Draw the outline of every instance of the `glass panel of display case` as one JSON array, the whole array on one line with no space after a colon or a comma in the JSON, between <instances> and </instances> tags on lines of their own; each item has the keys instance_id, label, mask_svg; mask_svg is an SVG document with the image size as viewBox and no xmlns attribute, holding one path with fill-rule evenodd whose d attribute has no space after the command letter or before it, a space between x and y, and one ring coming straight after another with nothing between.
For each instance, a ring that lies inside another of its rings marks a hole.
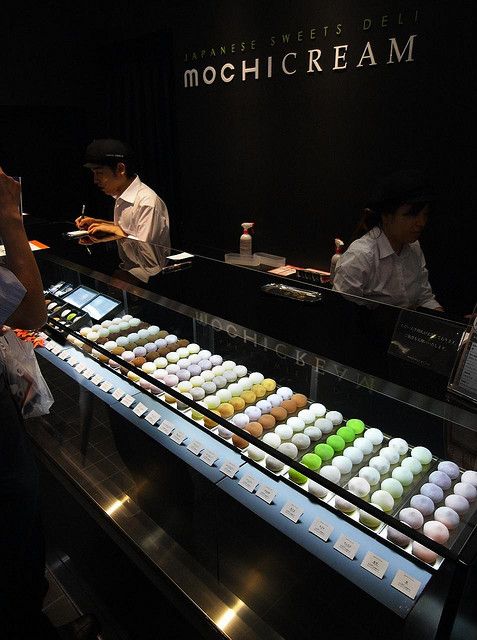
<instances>
[{"instance_id":1,"label":"glass panel of display case","mask_svg":"<svg viewBox=\"0 0 477 640\"><path fill-rule=\"evenodd\" d=\"M96 364L123 377L125 389L117 401L140 417L152 412L144 398L158 398L160 403L198 428L187 447L196 456L205 452L200 432L209 433L218 442L241 454L241 458L334 510L436 568L442 560L437 551L418 546L428 538L454 553L460 553L474 530L476 519L477 474L472 443L475 433L475 412L379 378L218 316L122 282L120 289L110 277L98 273L74 272L57 261L43 264L48 286L69 280L116 299L124 298L124 314L98 324L93 319L79 330L68 329L68 341L95 363L87 366L88 373L105 378L95 368ZM379 518L379 510L410 527L408 537ZM298 307L294 324L297 328L306 311ZM290 332L297 344L301 332ZM469 442L460 452L457 443ZM205 457L214 458L206 448Z\"/></svg>"}]
</instances>

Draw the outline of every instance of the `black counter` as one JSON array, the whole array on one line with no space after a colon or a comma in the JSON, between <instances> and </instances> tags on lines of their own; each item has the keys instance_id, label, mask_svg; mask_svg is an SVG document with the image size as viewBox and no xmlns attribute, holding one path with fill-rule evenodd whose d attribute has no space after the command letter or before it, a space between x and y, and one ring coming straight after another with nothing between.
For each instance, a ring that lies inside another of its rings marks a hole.
<instances>
[{"instance_id":1,"label":"black counter","mask_svg":"<svg viewBox=\"0 0 477 640\"><path fill-rule=\"evenodd\" d=\"M388 348L401 309L386 305L377 305L371 310L363 305L354 303L326 287L277 276L257 268L249 268L228 264L219 260L194 256L191 266L181 270L155 273L145 282L137 279L133 272L120 267L124 260L124 249L128 244L128 254L147 254L146 262L157 261L157 269L149 269L150 273L157 272L160 266L166 264L167 249L127 239L85 245L77 240L66 238L63 233L74 228L71 223L55 223L29 218L26 222L29 238L42 241L50 248L40 254L52 254L76 266L85 274L93 272L114 278L120 286L138 288L150 292L265 335L349 367L440 400L446 400L447 377L388 355ZM262 287L270 282L281 283L321 293L321 300L317 302L300 302L264 293Z\"/></svg>"}]
</instances>

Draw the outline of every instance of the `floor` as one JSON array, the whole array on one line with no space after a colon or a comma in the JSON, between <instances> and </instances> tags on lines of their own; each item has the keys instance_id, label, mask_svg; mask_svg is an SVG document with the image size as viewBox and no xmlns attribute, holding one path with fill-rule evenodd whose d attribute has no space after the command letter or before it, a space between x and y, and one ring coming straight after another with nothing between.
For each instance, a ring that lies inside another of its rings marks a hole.
<instances>
[{"instance_id":1,"label":"floor","mask_svg":"<svg viewBox=\"0 0 477 640\"><path fill-rule=\"evenodd\" d=\"M47 569L46 575L49 585L49 589L46 597L44 601L43 611L48 617L54 626L60 626L68 623L78 617L81 613L50 569Z\"/></svg>"}]
</instances>

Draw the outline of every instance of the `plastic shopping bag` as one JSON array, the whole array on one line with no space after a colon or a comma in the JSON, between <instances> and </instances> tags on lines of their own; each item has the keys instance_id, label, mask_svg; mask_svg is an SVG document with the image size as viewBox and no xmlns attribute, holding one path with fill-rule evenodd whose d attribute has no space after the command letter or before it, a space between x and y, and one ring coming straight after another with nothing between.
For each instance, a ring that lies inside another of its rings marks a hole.
<instances>
[{"instance_id":1,"label":"plastic shopping bag","mask_svg":"<svg viewBox=\"0 0 477 640\"><path fill-rule=\"evenodd\" d=\"M38 365L32 344L19 340L12 330L9 330L0 337L0 361L3 365L10 390L17 406L24 418L37 417L48 413L54 399L47 384L42 375Z\"/></svg>"}]
</instances>

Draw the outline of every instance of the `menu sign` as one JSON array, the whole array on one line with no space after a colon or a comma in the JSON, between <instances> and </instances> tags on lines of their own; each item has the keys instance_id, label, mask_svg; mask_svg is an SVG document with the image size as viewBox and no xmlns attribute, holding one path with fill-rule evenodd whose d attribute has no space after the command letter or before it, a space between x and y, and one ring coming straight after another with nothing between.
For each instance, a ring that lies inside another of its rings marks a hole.
<instances>
[{"instance_id":1,"label":"menu sign","mask_svg":"<svg viewBox=\"0 0 477 640\"><path fill-rule=\"evenodd\" d=\"M448 390L462 396L477 404L477 316L474 312L474 321L469 331L462 342L461 348L448 386Z\"/></svg>"},{"instance_id":2,"label":"menu sign","mask_svg":"<svg viewBox=\"0 0 477 640\"><path fill-rule=\"evenodd\" d=\"M389 354L400 358L448 377L452 370L463 333L463 328L460 324L433 316L406 310L401 310L388 351Z\"/></svg>"}]
</instances>

